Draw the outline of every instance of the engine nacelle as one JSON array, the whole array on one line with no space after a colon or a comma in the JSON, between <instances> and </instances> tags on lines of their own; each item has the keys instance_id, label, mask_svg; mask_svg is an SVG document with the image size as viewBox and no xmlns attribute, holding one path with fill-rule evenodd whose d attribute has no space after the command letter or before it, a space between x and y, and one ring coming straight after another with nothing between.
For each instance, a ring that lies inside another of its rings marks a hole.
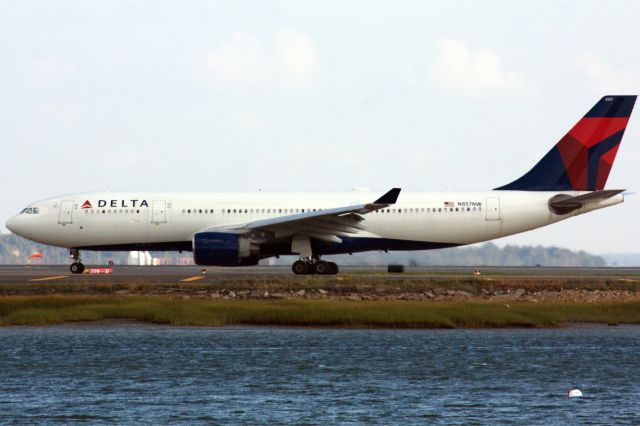
<instances>
[{"instance_id":1,"label":"engine nacelle","mask_svg":"<svg viewBox=\"0 0 640 426\"><path fill-rule=\"evenodd\" d=\"M197 265L215 266L243 266L256 265L258 262L259 246L253 243L247 238L235 234L219 232L200 232L193 235L193 254L194 260Z\"/></svg>"}]
</instances>

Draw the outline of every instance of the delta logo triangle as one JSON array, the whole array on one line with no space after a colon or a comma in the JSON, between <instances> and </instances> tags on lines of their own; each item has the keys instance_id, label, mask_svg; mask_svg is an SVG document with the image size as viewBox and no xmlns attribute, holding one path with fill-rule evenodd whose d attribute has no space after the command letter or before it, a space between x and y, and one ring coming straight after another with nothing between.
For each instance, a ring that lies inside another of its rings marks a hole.
<instances>
[{"instance_id":1,"label":"delta logo triangle","mask_svg":"<svg viewBox=\"0 0 640 426\"><path fill-rule=\"evenodd\" d=\"M93 208L92 207L92 205L89 200L87 200L82 204L81 209Z\"/></svg>"}]
</instances>

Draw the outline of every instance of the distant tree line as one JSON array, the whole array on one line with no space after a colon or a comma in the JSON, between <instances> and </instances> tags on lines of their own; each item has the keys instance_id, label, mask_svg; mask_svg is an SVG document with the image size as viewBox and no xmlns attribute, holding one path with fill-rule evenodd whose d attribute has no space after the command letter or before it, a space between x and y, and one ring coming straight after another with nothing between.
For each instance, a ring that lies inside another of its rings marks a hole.
<instances>
[{"instance_id":1,"label":"distant tree line","mask_svg":"<svg viewBox=\"0 0 640 426\"><path fill-rule=\"evenodd\" d=\"M356 253L352 255L331 256L331 259L343 265L385 265L391 263L397 263L409 266L556 266L589 267L606 266L604 258L581 251L578 252L556 247L530 246L520 246L508 245L502 248L492 243L467 247L422 251L394 252L385 253L379 252ZM0 264L27 264L32 254L39 253L43 254L42 264L67 264L71 262L67 249L52 247L30 241L13 234L0 234ZM101 265L112 261L117 264L126 264L128 260L128 252L110 252L82 251L82 261L88 265ZM189 254L173 252L151 252L152 256L176 260ZM288 256L276 260L275 264L291 264L292 257ZM40 263L40 260L33 259L32 263Z\"/></svg>"},{"instance_id":2,"label":"distant tree line","mask_svg":"<svg viewBox=\"0 0 640 426\"><path fill-rule=\"evenodd\" d=\"M501 248L493 243L483 243L485 244L462 247L436 250L381 253L377 252L370 252L353 254L343 261L342 264L351 264L374 265L393 263L403 264L409 266L534 266L597 267L606 266L606 262L602 257L590 254L584 251L573 251L564 248L537 246L522 246L508 245Z\"/></svg>"}]
</instances>

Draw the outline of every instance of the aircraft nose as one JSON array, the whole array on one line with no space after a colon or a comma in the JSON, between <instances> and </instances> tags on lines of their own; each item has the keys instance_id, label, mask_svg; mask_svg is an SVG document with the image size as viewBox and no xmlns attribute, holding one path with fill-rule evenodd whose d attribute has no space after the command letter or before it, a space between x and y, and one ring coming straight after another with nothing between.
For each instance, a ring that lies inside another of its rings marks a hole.
<instances>
[{"instance_id":1,"label":"aircraft nose","mask_svg":"<svg viewBox=\"0 0 640 426\"><path fill-rule=\"evenodd\" d=\"M20 229L19 220L18 216L13 216L7 221L5 225L8 230L15 234L20 234Z\"/></svg>"}]
</instances>

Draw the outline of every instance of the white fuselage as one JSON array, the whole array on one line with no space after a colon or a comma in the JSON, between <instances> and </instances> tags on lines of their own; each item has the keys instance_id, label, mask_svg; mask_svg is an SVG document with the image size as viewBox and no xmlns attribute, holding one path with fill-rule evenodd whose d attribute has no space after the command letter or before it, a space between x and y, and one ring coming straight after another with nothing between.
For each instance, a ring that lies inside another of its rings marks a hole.
<instances>
[{"instance_id":1,"label":"white fuselage","mask_svg":"<svg viewBox=\"0 0 640 426\"><path fill-rule=\"evenodd\" d=\"M176 249L188 249L194 233L221 225L241 224L263 219L310 211L370 202L379 194L355 191L339 193L183 193L80 193L37 202L31 205L31 214L23 213L15 216L7 223L7 227L23 237L49 245L71 248L122 249L141 247ZM538 228L573 216L623 202L623 195L618 195L587 206L566 215L558 215L549 211L548 200L560 192L514 191L489 191L481 192L402 192L396 204L365 215L366 230L353 235L354 239L362 237L460 245L485 241ZM564 191L560 193L576 196L585 192Z\"/></svg>"}]
</instances>

